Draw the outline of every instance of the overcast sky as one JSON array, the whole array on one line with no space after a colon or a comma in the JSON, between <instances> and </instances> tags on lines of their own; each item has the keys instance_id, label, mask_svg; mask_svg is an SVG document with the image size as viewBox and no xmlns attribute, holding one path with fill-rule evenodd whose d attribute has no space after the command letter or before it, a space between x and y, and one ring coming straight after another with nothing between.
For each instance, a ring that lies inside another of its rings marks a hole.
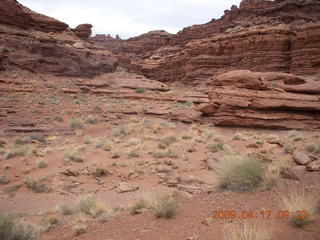
<instances>
[{"instance_id":1,"label":"overcast sky","mask_svg":"<svg viewBox=\"0 0 320 240\"><path fill-rule=\"evenodd\" d=\"M220 18L226 9L230 9L231 5L238 5L242 0L17 0L32 10L55 18L66 23L73 28L82 23L91 23L93 26L93 34L110 34L113 36L119 34L121 38L128 38L142 34L152 30L165 30L171 33L175 33L185 27L195 24L202 24L207 22L214 18Z\"/></svg>"}]
</instances>

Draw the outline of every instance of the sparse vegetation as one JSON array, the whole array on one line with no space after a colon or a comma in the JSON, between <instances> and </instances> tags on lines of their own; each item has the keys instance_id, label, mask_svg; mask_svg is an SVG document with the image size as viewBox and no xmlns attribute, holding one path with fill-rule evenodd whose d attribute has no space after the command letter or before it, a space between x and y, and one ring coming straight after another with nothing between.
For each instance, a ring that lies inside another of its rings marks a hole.
<instances>
[{"instance_id":1,"label":"sparse vegetation","mask_svg":"<svg viewBox=\"0 0 320 240\"><path fill-rule=\"evenodd\" d=\"M37 162L37 167L40 168L44 168L48 167L48 163L45 161L41 160Z\"/></svg>"},{"instance_id":2,"label":"sparse vegetation","mask_svg":"<svg viewBox=\"0 0 320 240\"><path fill-rule=\"evenodd\" d=\"M70 161L77 162L79 163L84 162L84 158L81 153L81 149L77 148L73 149L71 151L64 154L64 163L69 163Z\"/></svg>"},{"instance_id":3,"label":"sparse vegetation","mask_svg":"<svg viewBox=\"0 0 320 240\"><path fill-rule=\"evenodd\" d=\"M87 229L86 225L82 224L78 223L80 224L76 224L73 228L73 230L76 236L78 236L85 233L86 227Z\"/></svg>"},{"instance_id":4,"label":"sparse vegetation","mask_svg":"<svg viewBox=\"0 0 320 240\"><path fill-rule=\"evenodd\" d=\"M165 194L161 194L155 196L150 199L149 199L148 203L149 207L155 211L156 218L157 217L167 218L171 218L176 214L177 204L175 200L174 200L172 196Z\"/></svg>"},{"instance_id":5,"label":"sparse vegetation","mask_svg":"<svg viewBox=\"0 0 320 240\"><path fill-rule=\"evenodd\" d=\"M73 211L73 209L67 205L65 204L59 204L57 208L57 211L62 214L65 215L72 215Z\"/></svg>"},{"instance_id":6,"label":"sparse vegetation","mask_svg":"<svg viewBox=\"0 0 320 240\"><path fill-rule=\"evenodd\" d=\"M225 240L270 240L274 239L273 236L273 229L270 227L262 225L258 223L251 223L245 222L244 224L238 225L235 224L227 225L224 231L223 238Z\"/></svg>"},{"instance_id":7,"label":"sparse vegetation","mask_svg":"<svg viewBox=\"0 0 320 240\"><path fill-rule=\"evenodd\" d=\"M141 199L138 201L130 207L130 213L131 215L135 215L138 214L141 209L146 208L147 208L147 204L145 200Z\"/></svg>"},{"instance_id":8,"label":"sparse vegetation","mask_svg":"<svg viewBox=\"0 0 320 240\"><path fill-rule=\"evenodd\" d=\"M18 156L26 156L29 151L29 148L26 146L15 146L8 148L6 152L5 152L3 157L4 159L8 159Z\"/></svg>"},{"instance_id":9,"label":"sparse vegetation","mask_svg":"<svg viewBox=\"0 0 320 240\"><path fill-rule=\"evenodd\" d=\"M106 208L105 204L100 201L97 200L96 197L95 197L91 195L88 195L81 198L80 198L77 209L82 213L89 215L94 218L95 218L106 212Z\"/></svg>"},{"instance_id":10,"label":"sparse vegetation","mask_svg":"<svg viewBox=\"0 0 320 240\"><path fill-rule=\"evenodd\" d=\"M103 166L98 166L100 167L95 168L93 175L97 177L101 177L106 175L110 172Z\"/></svg>"},{"instance_id":11,"label":"sparse vegetation","mask_svg":"<svg viewBox=\"0 0 320 240\"><path fill-rule=\"evenodd\" d=\"M311 153L318 154L320 153L320 145L318 144L309 144L306 146L306 150Z\"/></svg>"},{"instance_id":12,"label":"sparse vegetation","mask_svg":"<svg viewBox=\"0 0 320 240\"><path fill-rule=\"evenodd\" d=\"M36 238L36 233L34 229L31 225L24 223L16 223L13 218L13 217L5 215L0 215L0 239L3 240L35 240Z\"/></svg>"},{"instance_id":13,"label":"sparse vegetation","mask_svg":"<svg viewBox=\"0 0 320 240\"><path fill-rule=\"evenodd\" d=\"M24 182L24 183L26 186L28 188L37 193L50 192L50 188L48 187L40 181L36 179L28 178L26 178Z\"/></svg>"},{"instance_id":14,"label":"sparse vegetation","mask_svg":"<svg viewBox=\"0 0 320 240\"><path fill-rule=\"evenodd\" d=\"M176 137L172 135L169 135L167 136L162 139L161 140L158 145L159 148L164 149L168 147L173 143L177 141L177 138Z\"/></svg>"},{"instance_id":15,"label":"sparse vegetation","mask_svg":"<svg viewBox=\"0 0 320 240\"><path fill-rule=\"evenodd\" d=\"M313 222L314 217L317 212L318 204L319 204L319 200L315 192L308 192L304 190L291 189L288 193L281 195L283 209L287 210L290 214L290 220L293 226L296 227L301 228Z\"/></svg>"},{"instance_id":16,"label":"sparse vegetation","mask_svg":"<svg viewBox=\"0 0 320 240\"><path fill-rule=\"evenodd\" d=\"M279 175L276 173L270 172L268 166L259 159L253 156L240 156L230 155L223 158L219 163L218 161L216 170L219 177L220 183L220 187L223 189L238 191L250 191L255 189L266 184L269 189L272 184L276 184L276 177L273 175Z\"/></svg>"},{"instance_id":17,"label":"sparse vegetation","mask_svg":"<svg viewBox=\"0 0 320 240\"><path fill-rule=\"evenodd\" d=\"M285 154L289 154L293 153L294 149L293 145L289 142L287 142L284 146L284 152Z\"/></svg>"},{"instance_id":18,"label":"sparse vegetation","mask_svg":"<svg viewBox=\"0 0 320 240\"><path fill-rule=\"evenodd\" d=\"M63 118L61 116L57 116L53 119L58 122L63 122Z\"/></svg>"},{"instance_id":19,"label":"sparse vegetation","mask_svg":"<svg viewBox=\"0 0 320 240\"><path fill-rule=\"evenodd\" d=\"M52 216L46 216L44 217L43 217L41 221L41 225L43 226L43 230L45 231L49 231L52 227L58 223L58 219L56 217Z\"/></svg>"},{"instance_id":20,"label":"sparse vegetation","mask_svg":"<svg viewBox=\"0 0 320 240\"><path fill-rule=\"evenodd\" d=\"M84 127L82 119L78 118L72 118L70 121L69 126L70 128L75 129L82 129Z\"/></svg>"},{"instance_id":21,"label":"sparse vegetation","mask_svg":"<svg viewBox=\"0 0 320 240\"><path fill-rule=\"evenodd\" d=\"M139 153L138 153L137 149L131 149L127 152L127 156L129 159L134 158L138 158L139 157Z\"/></svg>"},{"instance_id":22,"label":"sparse vegetation","mask_svg":"<svg viewBox=\"0 0 320 240\"><path fill-rule=\"evenodd\" d=\"M90 124L94 124L98 123L98 121L97 117L96 117L92 115L88 115L87 120L86 118L86 123Z\"/></svg>"},{"instance_id":23,"label":"sparse vegetation","mask_svg":"<svg viewBox=\"0 0 320 240\"><path fill-rule=\"evenodd\" d=\"M145 93L146 90L143 88L136 88L135 91L137 93Z\"/></svg>"},{"instance_id":24,"label":"sparse vegetation","mask_svg":"<svg viewBox=\"0 0 320 240\"><path fill-rule=\"evenodd\" d=\"M210 143L207 147L210 152L214 153L221 150L224 150L224 143L222 142L213 142L215 143Z\"/></svg>"},{"instance_id":25,"label":"sparse vegetation","mask_svg":"<svg viewBox=\"0 0 320 240\"><path fill-rule=\"evenodd\" d=\"M132 131L128 126L124 125L121 125L116 127L112 130L113 132L113 136L121 138L125 138L126 136L130 135Z\"/></svg>"}]
</instances>

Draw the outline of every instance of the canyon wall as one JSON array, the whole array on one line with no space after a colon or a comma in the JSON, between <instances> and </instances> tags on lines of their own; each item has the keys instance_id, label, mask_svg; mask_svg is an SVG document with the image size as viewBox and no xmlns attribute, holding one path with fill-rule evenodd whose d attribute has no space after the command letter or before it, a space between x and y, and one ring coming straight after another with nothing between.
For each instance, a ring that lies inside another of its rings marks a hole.
<instances>
[{"instance_id":1,"label":"canyon wall","mask_svg":"<svg viewBox=\"0 0 320 240\"><path fill-rule=\"evenodd\" d=\"M120 64L132 71L142 73L148 77L167 82L177 81L194 84L205 83L209 77L235 69L246 69L256 71L275 71L299 74L310 74L319 73L320 60L320 1L314 0L279 0L275 1L255 0L243 0L239 8L233 5L230 10L226 10L224 16L217 20L213 19L207 24L190 26L175 34L170 34L157 31L126 40L115 40L111 38L103 42L97 37L92 37L91 41L104 47L113 52L119 59Z\"/></svg>"}]
</instances>

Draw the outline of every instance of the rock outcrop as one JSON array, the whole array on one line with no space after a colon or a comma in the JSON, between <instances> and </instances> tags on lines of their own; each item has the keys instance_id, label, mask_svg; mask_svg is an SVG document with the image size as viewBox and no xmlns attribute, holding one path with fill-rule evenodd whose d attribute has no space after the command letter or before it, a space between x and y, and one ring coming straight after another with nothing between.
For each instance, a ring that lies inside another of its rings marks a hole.
<instances>
[{"instance_id":1,"label":"rock outcrop","mask_svg":"<svg viewBox=\"0 0 320 240\"><path fill-rule=\"evenodd\" d=\"M24 29L33 29L44 32L52 32L63 31L67 29L68 25L53 18L34 12L20 4L15 0L1 0L0 3L1 14L0 15L0 23Z\"/></svg>"},{"instance_id":2,"label":"rock outcrop","mask_svg":"<svg viewBox=\"0 0 320 240\"><path fill-rule=\"evenodd\" d=\"M23 69L35 73L44 73L62 76L92 77L102 73L114 71L117 65L117 61L109 51L95 46L78 38L80 37L84 39L89 36L92 26L88 24L79 26L76 30L76 34L68 28L67 30L68 25L51 18L45 16L31 11L14 0L4 0L0 2L1 13L0 16L0 70L9 69Z\"/></svg>"},{"instance_id":3,"label":"rock outcrop","mask_svg":"<svg viewBox=\"0 0 320 240\"><path fill-rule=\"evenodd\" d=\"M313 129L320 128L320 82L315 79L297 77L296 75L277 73L256 73L249 71L242 71L241 70L227 73L212 79L213 83L216 87L209 91L209 104L203 104L199 106L198 111L202 112L205 118L217 125L226 126L259 127L265 128L300 129Z\"/></svg>"},{"instance_id":4,"label":"rock outcrop","mask_svg":"<svg viewBox=\"0 0 320 240\"><path fill-rule=\"evenodd\" d=\"M314 74L320 72L320 2L316 0L278 0L274 1L258 0L243 0L239 8L233 5L230 10L226 10L224 16L217 20L213 20L206 24L190 26L175 34L161 34L157 32L121 41L104 42L94 38L92 40L108 49L121 58L120 64L135 72L141 73L150 78L160 80L165 82L176 81L192 84L206 83L207 78L221 74L231 70L244 69L255 71L273 71L297 74Z\"/></svg>"},{"instance_id":5,"label":"rock outcrop","mask_svg":"<svg viewBox=\"0 0 320 240\"><path fill-rule=\"evenodd\" d=\"M81 38L82 39L87 39L91 36L92 32L92 30L91 30L93 26L90 24L80 24L82 25L78 25L74 30L75 33L77 37Z\"/></svg>"}]
</instances>

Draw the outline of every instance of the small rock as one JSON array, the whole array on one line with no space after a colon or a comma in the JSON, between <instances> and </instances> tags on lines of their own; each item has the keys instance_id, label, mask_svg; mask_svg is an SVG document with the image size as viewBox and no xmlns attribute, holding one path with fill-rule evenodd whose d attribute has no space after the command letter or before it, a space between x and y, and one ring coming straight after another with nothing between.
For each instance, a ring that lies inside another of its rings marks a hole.
<instances>
[{"instance_id":1,"label":"small rock","mask_svg":"<svg viewBox=\"0 0 320 240\"><path fill-rule=\"evenodd\" d=\"M283 178L285 179L300 180L300 178L289 168L286 168L282 169L280 173Z\"/></svg>"},{"instance_id":2,"label":"small rock","mask_svg":"<svg viewBox=\"0 0 320 240\"><path fill-rule=\"evenodd\" d=\"M196 191L201 191L201 187L190 185L183 185L179 184L178 187L179 190L185 191L191 193L195 192Z\"/></svg>"},{"instance_id":3,"label":"small rock","mask_svg":"<svg viewBox=\"0 0 320 240\"><path fill-rule=\"evenodd\" d=\"M320 161L311 161L313 162L309 162L307 165L306 169L311 172L320 171Z\"/></svg>"},{"instance_id":4,"label":"small rock","mask_svg":"<svg viewBox=\"0 0 320 240\"><path fill-rule=\"evenodd\" d=\"M123 182L122 181L119 185L118 189L117 187L117 192L120 193L122 193L134 191L138 190L140 188L137 186L135 186L129 183Z\"/></svg>"},{"instance_id":5,"label":"small rock","mask_svg":"<svg viewBox=\"0 0 320 240\"><path fill-rule=\"evenodd\" d=\"M73 188L69 191L72 193L77 194L81 193L81 189L79 188Z\"/></svg>"},{"instance_id":6,"label":"small rock","mask_svg":"<svg viewBox=\"0 0 320 240\"><path fill-rule=\"evenodd\" d=\"M79 49L84 49L85 47L83 43L81 42L77 42L73 44L73 47Z\"/></svg>"},{"instance_id":7,"label":"small rock","mask_svg":"<svg viewBox=\"0 0 320 240\"><path fill-rule=\"evenodd\" d=\"M159 165L155 167L155 171L159 173L165 173L170 172L170 169L167 168L161 165Z\"/></svg>"},{"instance_id":8,"label":"small rock","mask_svg":"<svg viewBox=\"0 0 320 240\"><path fill-rule=\"evenodd\" d=\"M294 151L293 156L294 161L297 163L301 165L305 165L309 163L307 162L310 162L310 160L309 156L303 153L298 151Z\"/></svg>"},{"instance_id":9,"label":"small rock","mask_svg":"<svg viewBox=\"0 0 320 240\"><path fill-rule=\"evenodd\" d=\"M7 184L10 182L10 178L9 180L7 176L0 176L0 184Z\"/></svg>"}]
</instances>

